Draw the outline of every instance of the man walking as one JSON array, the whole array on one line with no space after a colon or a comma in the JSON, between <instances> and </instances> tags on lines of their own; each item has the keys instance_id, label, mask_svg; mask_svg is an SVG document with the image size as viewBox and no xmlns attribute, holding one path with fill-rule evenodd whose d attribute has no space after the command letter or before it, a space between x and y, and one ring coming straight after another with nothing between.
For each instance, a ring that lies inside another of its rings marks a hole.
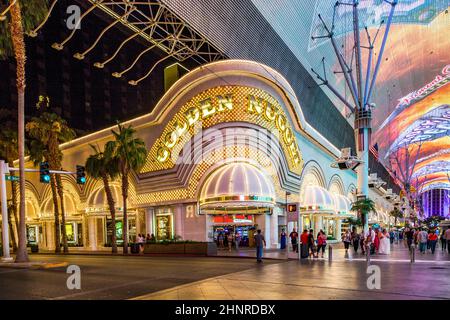
<instances>
[{"instance_id":1,"label":"man walking","mask_svg":"<svg viewBox=\"0 0 450 320\"><path fill-rule=\"evenodd\" d=\"M266 244L264 236L261 234L261 230L259 229L258 228L257 233L254 237L255 239L256 248L257 262L262 262L263 250L263 249Z\"/></svg>"},{"instance_id":2,"label":"man walking","mask_svg":"<svg viewBox=\"0 0 450 320\"><path fill-rule=\"evenodd\" d=\"M412 242L413 244L414 233L414 229L411 229L407 228L409 229L405 232L408 248L410 250L411 250Z\"/></svg>"},{"instance_id":3,"label":"man walking","mask_svg":"<svg viewBox=\"0 0 450 320\"><path fill-rule=\"evenodd\" d=\"M444 234L444 238L446 239L447 243L447 248L449 255L450 253L450 228L447 228L447 229Z\"/></svg>"},{"instance_id":4,"label":"man walking","mask_svg":"<svg viewBox=\"0 0 450 320\"><path fill-rule=\"evenodd\" d=\"M428 234L425 230L421 229L418 235L419 249L422 254L423 254L426 252L427 248L428 238Z\"/></svg>"},{"instance_id":5,"label":"man walking","mask_svg":"<svg viewBox=\"0 0 450 320\"><path fill-rule=\"evenodd\" d=\"M298 234L295 228L294 228L292 232L290 233L289 237L290 237L293 250L293 252L297 252L298 254Z\"/></svg>"}]
</instances>

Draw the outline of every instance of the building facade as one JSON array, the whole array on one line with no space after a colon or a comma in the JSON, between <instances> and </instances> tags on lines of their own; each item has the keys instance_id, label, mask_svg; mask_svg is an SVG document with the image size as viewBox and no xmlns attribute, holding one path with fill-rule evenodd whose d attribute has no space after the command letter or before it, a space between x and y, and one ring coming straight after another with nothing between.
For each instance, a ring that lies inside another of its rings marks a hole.
<instances>
[{"instance_id":1,"label":"building facade","mask_svg":"<svg viewBox=\"0 0 450 320\"><path fill-rule=\"evenodd\" d=\"M178 238L199 241L216 241L220 233L237 232L242 235L242 244L251 246L255 229L261 229L265 235L268 247L279 247L279 234L283 228L289 232L294 228L313 228L316 234L322 228L331 238L340 240L341 231L349 226L341 222L352 214L349 209L356 193L356 174L351 170L339 170L329 166L340 154L340 150L316 130L305 120L301 105L286 79L273 69L255 62L242 60L224 60L194 69L175 83L155 106L151 108L152 112L124 123L134 127L147 146L148 156L144 167L130 177L129 215L128 226L123 226L120 181L111 181L118 216L116 226L112 225L102 182L88 177L85 185L79 186L73 176L63 175L66 228L69 245L98 251L110 245L113 231L121 240L123 227L128 227L131 242L138 233L154 234L158 240ZM54 217L50 186L39 182L38 174L30 174L27 178L26 192L27 206L27 228L30 242L37 242L43 249L54 249ZM112 138L111 127L82 137L60 146L64 155L63 168L70 171L78 164L84 164L91 152L90 143L102 146ZM387 213L393 205L382 196L377 197L378 214L370 220L387 226L390 222ZM296 210L293 215L286 212L286 204L295 204Z\"/></svg>"}]
</instances>

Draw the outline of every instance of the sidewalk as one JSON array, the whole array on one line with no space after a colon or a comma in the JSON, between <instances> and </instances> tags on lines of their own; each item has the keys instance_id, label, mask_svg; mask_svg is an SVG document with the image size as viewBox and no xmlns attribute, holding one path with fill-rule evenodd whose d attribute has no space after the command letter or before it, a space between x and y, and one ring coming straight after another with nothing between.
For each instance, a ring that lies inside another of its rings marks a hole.
<instances>
[{"instance_id":1,"label":"sidewalk","mask_svg":"<svg viewBox=\"0 0 450 320\"><path fill-rule=\"evenodd\" d=\"M391 254L387 255L375 254L370 256L372 261L410 262L410 253L407 247L402 243L396 244L394 243L391 247ZM361 251L355 254L353 248L350 248L347 253L341 243L331 245L332 249L332 261L366 261L366 256L361 253ZM446 251L441 250L441 246L437 247L434 256L429 249L425 254L421 254L416 247L416 251L415 262L435 262L450 263L450 254ZM218 249L218 256L225 257L235 257L256 258L256 248L242 248L238 251L234 250L230 251L223 249ZM272 259L287 260L287 254L286 250L276 249L265 249L264 252L263 257L267 259ZM329 245L327 247L323 258L318 258L308 257L307 260L329 260ZM298 260L298 253L292 252L290 247L289 256L289 260Z\"/></svg>"}]
</instances>

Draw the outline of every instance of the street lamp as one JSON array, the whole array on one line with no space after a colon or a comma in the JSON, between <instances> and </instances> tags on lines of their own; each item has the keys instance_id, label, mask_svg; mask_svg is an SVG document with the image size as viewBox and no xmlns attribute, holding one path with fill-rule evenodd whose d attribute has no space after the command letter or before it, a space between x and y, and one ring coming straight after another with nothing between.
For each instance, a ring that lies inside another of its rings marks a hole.
<instances>
[{"instance_id":1,"label":"street lamp","mask_svg":"<svg viewBox=\"0 0 450 320\"><path fill-rule=\"evenodd\" d=\"M287 243L286 245L287 259L289 259L289 240L288 225L289 220L288 213L288 196L292 194L288 191L286 191L285 194L285 208L286 226L286 230L287 240L286 238Z\"/></svg>"}]
</instances>

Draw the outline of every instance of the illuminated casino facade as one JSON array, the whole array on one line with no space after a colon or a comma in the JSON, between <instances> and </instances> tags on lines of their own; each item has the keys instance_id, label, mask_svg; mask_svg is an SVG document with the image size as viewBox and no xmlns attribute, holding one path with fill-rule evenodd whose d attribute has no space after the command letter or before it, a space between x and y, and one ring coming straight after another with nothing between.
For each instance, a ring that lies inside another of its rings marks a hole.
<instances>
[{"instance_id":1,"label":"illuminated casino facade","mask_svg":"<svg viewBox=\"0 0 450 320\"><path fill-rule=\"evenodd\" d=\"M180 237L187 240L210 241L216 239L219 232L227 230L239 231L248 236L257 228L262 228L270 247L278 247L281 228L289 232L300 223L301 228L323 229L331 238L340 239L341 232L350 226L342 221L356 215L349 209L357 193L355 171L331 168L343 147L355 149L354 132L339 103L317 84L308 69L319 64L324 55L333 66L328 42L313 43L309 40L316 24L317 10L328 10L327 1L295 1L295 11L280 2L278 16L271 14L268 1L251 0L222 3L215 0L191 1L154 1L152 6L139 6L135 24L107 29L110 23L123 15L123 7L111 0L91 12L83 21L93 31L88 34L81 29L61 52L51 51L52 61L42 61L43 52L69 35L52 14L49 23L57 33L44 29L41 41L30 40L30 99L43 91L54 97L57 111L77 127L79 138L61 146L64 156L63 168L68 170L84 162L91 153L90 144L102 145L111 138L111 126L116 118L134 127L149 149L145 166L130 177L129 226L122 226L122 201L119 181L111 181L118 217L118 225L112 226L102 182L88 178L86 184L80 187L72 176L63 176L66 219L70 245L95 250L109 246L113 230L121 237L123 227L128 227L132 242L137 233L154 234L159 239ZM394 59L390 55L381 69L376 93L375 126L373 141L378 143L382 161L387 152L428 134L430 140L418 162L416 175L427 179L422 191L449 187L442 173L448 166L449 148L438 148L448 145L448 61L433 67L423 79L414 79L408 92L399 91L399 84L391 91L392 101L388 104L383 89L394 87L389 77ZM27 222L30 235L44 248L54 249L54 220L50 186L39 183L37 176L30 176L26 184ZM441 5L431 11L430 1L408 1L396 14L388 52L393 52L404 30L409 35L431 24L437 24L436 30L442 30L448 20ZM371 153L369 172L388 184L372 183L369 196L375 201L377 212L369 215L369 222L387 226L393 222L388 213L396 206L400 206L399 191L386 170ZM162 26L172 22L173 26L151 36L138 28L150 30L149 21L142 22L144 10L154 10ZM381 4L362 7L372 28L386 16ZM0 88L2 106L16 103L13 91L4 82ZM448 36L440 42L435 54L441 62ZM339 26L339 41L344 44L349 30ZM175 65L180 67L170 82L167 70ZM55 81L44 83L41 74L52 74ZM89 9L85 1L67 1L62 4L82 3L82 10ZM57 5L58 17L64 17L66 7ZM286 212L286 203L294 205L292 214ZM342 13L342 24L349 19L346 13ZM393 110L403 96L401 108ZM387 139L380 139L380 132L386 133ZM112 53L125 42L123 50ZM35 104L31 100L27 102L28 109ZM386 114L392 114L384 125ZM94 44L95 50L86 52Z\"/></svg>"},{"instance_id":2,"label":"illuminated casino facade","mask_svg":"<svg viewBox=\"0 0 450 320\"><path fill-rule=\"evenodd\" d=\"M346 225L341 221L356 214L350 211L350 203L356 197L355 172L330 168L330 164L339 153L338 149L305 121L302 108L286 80L272 68L245 60L227 60L208 64L208 70L197 68L178 80L162 98L152 112L126 122L136 128L138 136L144 140L149 151L146 163L141 170L130 178L130 196L128 205L130 212L129 231L132 239L137 233L154 234L159 240L177 237L189 240L213 241L221 231L238 231L251 242L251 235L258 227L264 231L269 247L279 246L279 234L282 228L292 230L298 223L297 219L288 220L285 208L287 194L289 204L297 204L302 228L324 229L330 237L337 239ZM67 229L71 245L97 250L109 245L112 228L102 183L88 177L86 185L80 187L72 177L64 179ZM43 248L52 249L54 233L53 228L53 211L49 185L40 184L37 177L27 182L28 232L36 235ZM78 163L83 163L91 151L89 144L95 143L101 145L111 138L110 128L77 139L61 146L64 154L64 167L71 167ZM372 197L377 200L378 214L370 217L372 222L388 226L390 221L387 214L393 204L374 192ZM120 239L122 225L119 181L113 181L112 185L118 213L117 233Z\"/></svg>"}]
</instances>

